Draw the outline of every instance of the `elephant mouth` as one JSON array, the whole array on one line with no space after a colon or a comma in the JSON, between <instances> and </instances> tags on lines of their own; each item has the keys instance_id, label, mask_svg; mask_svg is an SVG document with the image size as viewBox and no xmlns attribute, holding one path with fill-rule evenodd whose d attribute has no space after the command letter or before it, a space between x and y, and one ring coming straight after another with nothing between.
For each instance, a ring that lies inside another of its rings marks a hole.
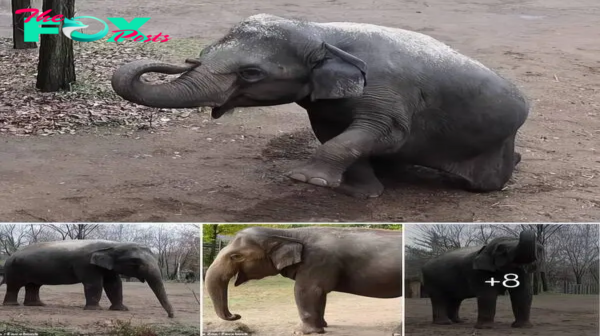
<instances>
[{"instance_id":1,"label":"elephant mouth","mask_svg":"<svg viewBox=\"0 0 600 336\"><path fill-rule=\"evenodd\" d=\"M237 274L235 283L234 284L235 288L236 287L250 280L248 278L242 271L239 271Z\"/></svg>"}]
</instances>

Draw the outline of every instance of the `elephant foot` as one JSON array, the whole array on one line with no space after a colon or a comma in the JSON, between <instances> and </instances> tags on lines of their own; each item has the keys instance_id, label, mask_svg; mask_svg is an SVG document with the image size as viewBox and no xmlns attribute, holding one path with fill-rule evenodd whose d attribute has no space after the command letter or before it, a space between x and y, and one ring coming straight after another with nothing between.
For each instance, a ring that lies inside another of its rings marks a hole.
<instances>
[{"instance_id":1,"label":"elephant foot","mask_svg":"<svg viewBox=\"0 0 600 336\"><path fill-rule=\"evenodd\" d=\"M5 301L4 303L3 301L3 306L19 306L20 304L16 301Z\"/></svg>"},{"instance_id":2,"label":"elephant foot","mask_svg":"<svg viewBox=\"0 0 600 336\"><path fill-rule=\"evenodd\" d=\"M24 302L24 306L46 306L46 304L41 301L31 301L27 302L28 301Z\"/></svg>"},{"instance_id":3,"label":"elephant foot","mask_svg":"<svg viewBox=\"0 0 600 336\"><path fill-rule=\"evenodd\" d=\"M324 320L323 320L317 323L318 328L319 327L323 327L322 328L328 327L328 323Z\"/></svg>"},{"instance_id":4,"label":"elephant foot","mask_svg":"<svg viewBox=\"0 0 600 336\"><path fill-rule=\"evenodd\" d=\"M325 331L323 327L311 326L304 324L300 331L295 333L301 335L314 334L321 334L325 333Z\"/></svg>"},{"instance_id":5,"label":"elephant foot","mask_svg":"<svg viewBox=\"0 0 600 336\"><path fill-rule=\"evenodd\" d=\"M114 304L109 307L109 310L120 311L127 311L129 310L125 305L121 304Z\"/></svg>"},{"instance_id":6,"label":"elephant foot","mask_svg":"<svg viewBox=\"0 0 600 336\"><path fill-rule=\"evenodd\" d=\"M362 181L352 180L344 181L336 190L347 195L352 197L361 199L376 198L380 196L384 192L384 187L379 180L375 178L368 181Z\"/></svg>"},{"instance_id":7,"label":"elephant foot","mask_svg":"<svg viewBox=\"0 0 600 336\"><path fill-rule=\"evenodd\" d=\"M476 329L492 329L493 327L493 322L477 322L474 327Z\"/></svg>"},{"instance_id":8,"label":"elephant foot","mask_svg":"<svg viewBox=\"0 0 600 336\"><path fill-rule=\"evenodd\" d=\"M531 322L527 321L516 321L511 324L511 327L516 328L532 328L533 326L533 324Z\"/></svg>"},{"instance_id":9,"label":"elephant foot","mask_svg":"<svg viewBox=\"0 0 600 336\"><path fill-rule=\"evenodd\" d=\"M101 306L97 304L93 305L87 305L86 303L86 307L85 305L84 310L103 310Z\"/></svg>"},{"instance_id":10,"label":"elephant foot","mask_svg":"<svg viewBox=\"0 0 600 336\"><path fill-rule=\"evenodd\" d=\"M308 164L297 168L285 174L289 178L302 182L312 184L318 186L336 188L340 186L342 179L342 173L336 173L331 169L315 163L310 163Z\"/></svg>"},{"instance_id":11,"label":"elephant foot","mask_svg":"<svg viewBox=\"0 0 600 336\"><path fill-rule=\"evenodd\" d=\"M467 321L467 319L455 318L454 318L450 320L454 323L459 324L463 323Z\"/></svg>"}]
</instances>

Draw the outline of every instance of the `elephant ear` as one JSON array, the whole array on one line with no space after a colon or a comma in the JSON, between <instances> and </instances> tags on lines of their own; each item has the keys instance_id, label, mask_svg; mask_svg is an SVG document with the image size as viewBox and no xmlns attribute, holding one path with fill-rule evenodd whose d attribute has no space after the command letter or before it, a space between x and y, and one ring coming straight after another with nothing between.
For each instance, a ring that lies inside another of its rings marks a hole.
<instances>
[{"instance_id":1,"label":"elephant ear","mask_svg":"<svg viewBox=\"0 0 600 336\"><path fill-rule=\"evenodd\" d=\"M114 266L114 260L112 256L107 252L109 251L97 251L92 254L90 259L90 263L97 266L110 270L112 270Z\"/></svg>"},{"instance_id":2,"label":"elephant ear","mask_svg":"<svg viewBox=\"0 0 600 336\"><path fill-rule=\"evenodd\" d=\"M323 43L321 52L323 56L319 61L317 65L313 68L310 79L312 89L311 96L312 101L319 99L335 99L357 97L361 96L366 85L366 78L367 66L365 62L358 58L330 44Z\"/></svg>"},{"instance_id":3,"label":"elephant ear","mask_svg":"<svg viewBox=\"0 0 600 336\"><path fill-rule=\"evenodd\" d=\"M285 242L280 244L279 244L272 249L269 255L272 262L279 271L280 271L286 267L302 262L302 257L303 245L299 243L295 242Z\"/></svg>"},{"instance_id":4,"label":"elephant ear","mask_svg":"<svg viewBox=\"0 0 600 336\"><path fill-rule=\"evenodd\" d=\"M490 243L479 250L477 255L473 261L473 269L486 271L495 272L510 263L511 259L509 254L509 250L503 245L499 243Z\"/></svg>"}]
</instances>

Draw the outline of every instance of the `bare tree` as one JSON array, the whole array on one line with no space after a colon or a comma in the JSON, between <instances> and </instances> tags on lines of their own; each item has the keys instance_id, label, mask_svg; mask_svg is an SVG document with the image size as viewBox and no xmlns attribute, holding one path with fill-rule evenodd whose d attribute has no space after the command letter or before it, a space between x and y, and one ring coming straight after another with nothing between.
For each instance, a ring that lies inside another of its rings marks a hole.
<instances>
[{"instance_id":1,"label":"bare tree","mask_svg":"<svg viewBox=\"0 0 600 336\"><path fill-rule=\"evenodd\" d=\"M0 224L0 246L5 254L10 255L16 251L21 245L27 244L27 234L25 225L17 224Z\"/></svg>"},{"instance_id":2,"label":"bare tree","mask_svg":"<svg viewBox=\"0 0 600 336\"><path fill-rule=\"evenodd\" d=\"M598 225L592 225L579 224L575 225L569 225L565 228L564 233L561 238L561 242L560 246L564 253L577 284L581 284L585 274L589 272L595 262L597 262L599 255L599 229Z\"/></svg>"},{"instance_id":3,"label":"bare tree","mask_svg":"<svg viewBox=\"0 0 600 336\"><path fill-rule=\"evenodd\" d=\"M48 224L48 227L60 234L62 240L66 240L67 238L80 240L88 238L99 226L98 224Z\"/></svg>"},{"instance_id":4,"label":"bare tree","mask_svg":"<svg viewBox=\"0 0 600 336\"><path fill-rule=\"evenodd\" d=\"M12 16L13 34L13 49L28 49L37 48L37 44L34 42L24 42L24 22L29 13L24 13L16 14L16 11L20 9L26 9L31 8L31 0L12 0L11 3Z\"/></svg>"}]
</instances>

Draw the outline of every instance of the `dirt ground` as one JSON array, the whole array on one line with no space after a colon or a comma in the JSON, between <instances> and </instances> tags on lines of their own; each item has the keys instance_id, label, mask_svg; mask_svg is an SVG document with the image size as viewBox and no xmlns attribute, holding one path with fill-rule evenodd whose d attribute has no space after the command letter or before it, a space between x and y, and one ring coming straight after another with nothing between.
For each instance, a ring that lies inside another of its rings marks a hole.
<instances>
[{"instance_id":1,"label":"dirt ground","mask_svg":"<svg viewBox=\"0 0 600 336\"><path fill-rule=\"evenodd\" d=\"M431 320L431 305L429 299L405 299L405 336L428 336L432 335L447 336L479 335L484 336L518 335L527 336L560 336L567 335L590 336L597 336L599 331L599 301L597 295L545 295L534 297L531 315L531 320L534 325L532 329L519 329L511 328L510 324L514 321L510 304L510 297L499 297L494 329L484 330L473 329L476 318L476 299L465 300L461 307L461 317L468 320L463 324L456 324L448 326L432 325Z\"/></svg>"},{"instance_id":2,"label":"dirt ground","mask_svg":"<svg viewBox=\"0 0 600 336\"><path fill-rule=\"evenodd\" d=\"M101 311L87 311L82 309L85 303L82 285L41 286L40 296L46 307L26 307L22 305L15 307L2 307L0 315L0 321L33 327L41 327L64 328L76 332L102 332L115 326L115 320L128 321L135 325L148 325L176 327L180 326L200 328L200 310L198 304L190 290L191 287L198 295L198 283L190 284L169 283L165 284L168 295L175 312L174 319L168 318L166 313L147 284L129 282L123 284L124 303L130 310L126 312L120 311L108 311L110 303L104 294L100 304L105 309ZM6 290L6 286L0 286L0 297L4 297ZM24 290L20 291L19 302L22 304L24 296Z\"/></svg>"},{"instance_id":3,"label":"dirt ground","mask_svg":"<svg viewBox=\"0 0 600 336\"><path fill-rule=\"evenodd\" d=\"M278 276L256 281L252 281L238 287L229 286L229 306L231 312L241 315L241 319L233 322L220 320L215 313L206 289L203 296L203 332L228 331L246 332L251 331L253 336L283 336L294 335L295 331L299 330L301 325L293 293L293 281ZM338 336L391 336L394 329L400 326L402 306L402 299L376 299L341 293L332 292L328 295L325 318L329 326L325 329L327 335Z\"/></svg>"},{"instance_id":4,"label":"dirt ground","mask_svg":"<svg viewBox=\"0 0 600 336\"><path fill-rule=\"evenodd\" d=\"M142 30L149 34L161 32L177 37L191 37L207 40L218 38L232 25L249 15L262 12L321 21L357 21L406 28L432 35L516 81L532 100L533 111L519 135L517 145L524 158L506 191L486 194L475 194L449 188L431 179L408 174L399 181L387 181L387 191L378 200L357 200L328 190L289 181L282 174L307 158L315 148L306 113L293 105L250 109L213 121L205 114L193 115L188 121L159 132L141 131L127 137L120 129L102 129L84 134L47 137L22 137L0 136L0 219L6 221L418 221L591 221L600 219L600 166L598 138L600 134L600 53L597 21L600 5L597 0L430 0L426 1L306 0L300 4L287 0L269 0L258 3L239 0L226 0L194 2L178 0L144 1L86 1L78 1L78 12L99 17L114 16L152 16ZM10 16L6 8L7 0L0 11L0 33L10 37Z\"/></svg>"}]
</instances>

